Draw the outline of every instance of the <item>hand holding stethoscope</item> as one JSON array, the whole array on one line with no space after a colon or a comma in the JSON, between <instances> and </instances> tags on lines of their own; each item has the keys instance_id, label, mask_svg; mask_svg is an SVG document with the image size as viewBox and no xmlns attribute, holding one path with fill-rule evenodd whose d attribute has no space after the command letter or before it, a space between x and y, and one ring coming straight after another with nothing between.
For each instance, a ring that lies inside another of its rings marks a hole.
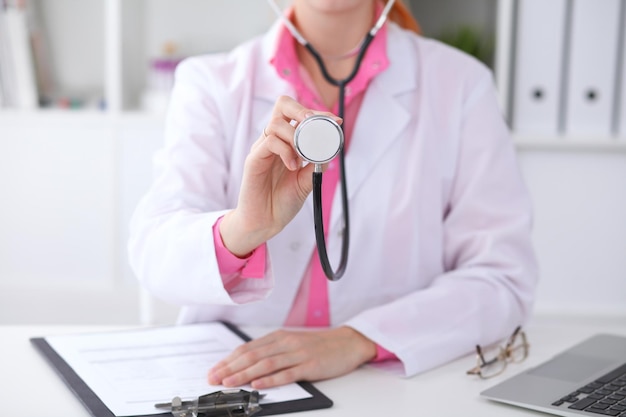
<instances>
[{"instance_id":1,"label":"hand holding stethoscope","mask_svg":"<svg viewBox=\"0 0 626 417\"><path fill-rule=\"evenodd\" d=\"M308 109L289 97L280 97L276 102L270 119L264 130L252 147L245 163L243 179L237 207L225 216L220 225L220 234L225 245L235 255L243 257L281 231L295 216L300 210L313 187L311 179L318 164L303 164L303 159L294 146L294 138L297 129L306 118L311 124L312 116L325 116L325 126L331 123L340 124L342 120L331 114ZM309 125L308 131L315 129L315 125Z\"/></svg>"},{"instance_id":2,"label":"hand holding stethoscope","mask_svg":"<svg viewBox=\"0 0 626 417\"><path fill-rule=\"evenodd\" d=\"M323 271L330 280L335 281L342 277L346 269L350 235L343 141L343 132L331 115L330 117L312 118L313 112L306 110L293 101L282 98L277 103L272 119L272 125L276 130L264 131L263 141L257 143L253 149L258 146L261 151L261 159L279 155L283 162L283 166L276 165L270 170L258 169L260 174L273 178L277 177L286 178L285 182L281 181L261 184L259 178L244 177L241 191L251 195L265 192L270 194L265 201L267 205L263 206L263 198L256 199L260 205L248 207L248 212L239 210L239 214L249 215L239 218L248 234L238 236L244 241L238 242L224 237L225 230L228 235L229 226L224 226L224 221L229 225L233 225L231 216L225 217L220 229L225 245L236 254L246 254L281 230L295 215L301 208L308 193L313 192L315 232L318 252ZM327 253L323 225L321 196L322 180L322 165L328 162L339 154L344 227L343 241L339 266L335 271L330 264ZM339 118L343 118L345 107L345 87L358 73L363 58L371 42L386 21L395 0L388 0L381 14L355 51L356 61L352 71L346 78L336 79L330 75L320 54L282 13L274 0L267 0L293 36L315 59L326 81L339 88L338 107ZM299 156L310 163L306 168L298 169L298 164L292 153L294 145ZM251 215L258 210L265 211L266 215L256 216ZM242 251L236 251L228 244L242 246ZM294 137L293 145L286 141L286 137ZM289 174L284 172L286 166L293 173ZM251 242L259 242L256 246L250 247ZM300 127L292 132L294 124ZM282 200L284 196L293 200ZM271 227L273 223L280 228ZM247 178L251 184L245 183ZM280 109L281 101L284 106Z\"/></svg>"}]
</instances>

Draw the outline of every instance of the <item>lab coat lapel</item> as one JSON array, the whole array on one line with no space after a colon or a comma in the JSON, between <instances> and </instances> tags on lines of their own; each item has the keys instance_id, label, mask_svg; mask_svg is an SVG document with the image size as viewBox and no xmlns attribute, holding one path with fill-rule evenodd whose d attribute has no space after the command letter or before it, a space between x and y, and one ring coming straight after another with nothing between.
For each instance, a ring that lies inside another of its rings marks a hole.
<instances>
[{"instance_id":1,"label":"lab coat lapel","mask_svg":"<svg viewBox=\"0 0 626 417\"><path fill-rule=\"evenodd\" d=\"M388 148L401 137L402 133L409 121L410 116L406 109L402 107L395 96L390 93L389 86L389 80L380 80L380 82L374 82L368 90L364 99L353 133L353 137L346 158L346 167L349 187L348 191L349 197L353 197L367 177L372 168L383 156Z\"/></svg>"},{"instance_id":2,"label":"lab coat lapel","mask_svg":"<svg viewBox=\"0 0 626 417\"><path fill-rule=\"evenodd\" d=\"M399 29L393 25L389 25L388 52L390 64L388 69L373 80L366 93L358 116L346 157L346 171L349 201L353 198L367 179L374 166L384 155L387 149L403 136L406 127L411 117L409 110L404 107L399 100L403 94L417 94L418 82L418 67L414 61L406 62L403 52L409 48L396 35ZM343 217L339 186L333 202L331 224L334 225Z\"/></svg>"},{"instance_id":3,"label":"lab coat lapel","mask_svg":"<svg viewBox=\"0 0 626 417\"><path fill-rule=\"evenodd\" d=\"M289 310L286 306L291 306L290 302L284 302L285 298L295 298L298 289L300 280L309 262L315 243L313 229L313 216L310 202L306 201L304 205L310 208L301 210L291 222L277 235L268 241L270 256L277 256L283 259L279 262L274 262L270 259L275 277L285 277L284 282L276 282L276 286L281 288L280 293L282 298L280 308ZM254 114L252 124L256 129L255 138L262 134L263 130L270 119L276 99L282 95L296 97L295 91L286 81L278 77L270 61L274 53L275 41L279 25L275 24L273 28L265 35L258 65L259 71L255 74L251 74L255 80ZM308 230L312 232L303 234L301 230Z\"/></svg>"},{"instance_id":4,"label":"lab coat lapel","mask_svg":"<svg viewBox=\"0 0 626 417\"><path fill-rule=\"evenodd\" d=\"M270 119L274 104L278 97L285 95L295 98L295 92L291 86L284 80L278 77L275 70L270 61L274 55L276 44L276 40L281 26L278 20L264 36L255 73L249 74L255 80L254 93L255 106L253 116L255 119L253 123L259 135L261 133Z\"/></svg>"}]
</instances>

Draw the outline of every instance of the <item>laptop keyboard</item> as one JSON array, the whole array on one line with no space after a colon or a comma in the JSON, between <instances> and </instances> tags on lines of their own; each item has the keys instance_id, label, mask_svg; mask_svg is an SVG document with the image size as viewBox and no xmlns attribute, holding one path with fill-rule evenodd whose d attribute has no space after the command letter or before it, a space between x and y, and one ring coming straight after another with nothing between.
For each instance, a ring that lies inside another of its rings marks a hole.
<instances>
[{"instance_id":1,"label":"laptop keyboard","mask_svg":"<svg viewBox=\"0 0 626 417\"><path fill-rule=\"evenodd\" d=\"M626 364L625 364L597 379L597 380L582 387L551 404L554 406L567 406L567 408L596 414L614 416L626 417Z\"/></svg>"}]
</instances>

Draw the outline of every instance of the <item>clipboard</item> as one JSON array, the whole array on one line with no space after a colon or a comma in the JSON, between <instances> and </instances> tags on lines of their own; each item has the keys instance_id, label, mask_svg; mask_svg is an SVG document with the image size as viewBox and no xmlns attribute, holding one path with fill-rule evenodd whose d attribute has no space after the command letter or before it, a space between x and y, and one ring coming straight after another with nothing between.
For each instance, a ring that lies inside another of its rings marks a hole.
<instances>
[{"instance_id":1,"label":"clipboard","mask_svg":"<svg viewBox=\"0 0 626 417\"><path fill-rule=\"evenodd\" d=\"M94 417L117 417L105 404L99 397L63 358L48 342L45 337L36 337L29 340L46 359L65 383ZM312 384L308 382L303 381L296 384L309 393L311 397L287 401L267 403L262 404L262 410L254 416L276 415L311 410L329 408L333 405L332 401ZM219 322L244 341L251 341L250 337L233 324L226 322ZM172 413L157 412L147 415L172 416ZM207 393L211 389L207 387Z\"/></svg>"}]
</instances>

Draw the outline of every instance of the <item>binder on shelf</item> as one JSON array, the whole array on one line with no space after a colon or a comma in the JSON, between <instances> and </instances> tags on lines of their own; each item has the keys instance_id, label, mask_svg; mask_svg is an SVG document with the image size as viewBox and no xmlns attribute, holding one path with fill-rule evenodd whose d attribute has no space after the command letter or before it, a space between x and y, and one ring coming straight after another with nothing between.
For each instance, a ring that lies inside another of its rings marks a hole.
<instances>
[{"instance_id":1,"label":"binder on shelf","mask_svg":"<svg viewBox=\"0 0 626 417\"><path fill-rule=\"evenodd\" d=\"M21 109L34 109L38 107L38 95L30 36L27 19L27 12L23 2L20 6L6 6L0 15L0 29L2 33L0 50L2 66L2 83L6 104L9 106Z\"/></svg>"},{"instance_id":2,"label":"binder on shelf","mask_svg":"<svg viewBox=\"0 0 626 417\"><path fill-rule=\"evenodd\" d=\"M14 83L11 76L13 72L8 39L8 33L6 23L5 8L3 5L0 9L0 89L2 97L2 101L1 105L4 107L8 107L13 101L13 95Z\"/></svg>"},{"instance_id":3,"label":"binder on shelf","mask_svg":"<svg viewBox=\"0 0 626 417\"><path fill-rule=\"evenodd\" d=\"M621 62L618 68L620 91L618 94L620 94L616 115L616 130L617 136L626 141L626 26L621 26L621 41L620 58ZM626 21L626 0L622 4L622 12L620 21L622 22Z\"/></svg>"},{"instance_id":4,"label":"binder on shelf","mask_svg":"<svg viewBox=\"0 0 626 417\"><path fill-rule=\"evenodd\" d=\"M553 135L558 134L562 96L562 80L567 9L567 0L524 0L518 2L514 76L513 76L512 121L513 130L519 133Z\"/></svg>"},{"instance_id":5,"label":"binder on shelf","mask_svg":"<svg viewBox=\"0 0 626 417\"><path fill-rule=\"evenodd\" d=\"M7 94L6 90L8 85L8 80L5 80L6 76L7 58L8 54L5 50L7 46L7 36L4 19L4 11L5 7L2 1L0 1L0 109L6 106L7 102Z\"/></svg>"},{"instance_id":6,"label":"binder on shelf","mask_svg":"<svg viewBox=\"0 0 626 417\"><path fill-rule=\"evenodd\" d=\"M565 134L583 136L608 137L612 134L615 97L615 87L617 79L617 63L620 20L620 0L573 0L572 5L570 31L570 44L568 66L569 70L566 93L564 121Z\"/></svg>"}]
</instances>

